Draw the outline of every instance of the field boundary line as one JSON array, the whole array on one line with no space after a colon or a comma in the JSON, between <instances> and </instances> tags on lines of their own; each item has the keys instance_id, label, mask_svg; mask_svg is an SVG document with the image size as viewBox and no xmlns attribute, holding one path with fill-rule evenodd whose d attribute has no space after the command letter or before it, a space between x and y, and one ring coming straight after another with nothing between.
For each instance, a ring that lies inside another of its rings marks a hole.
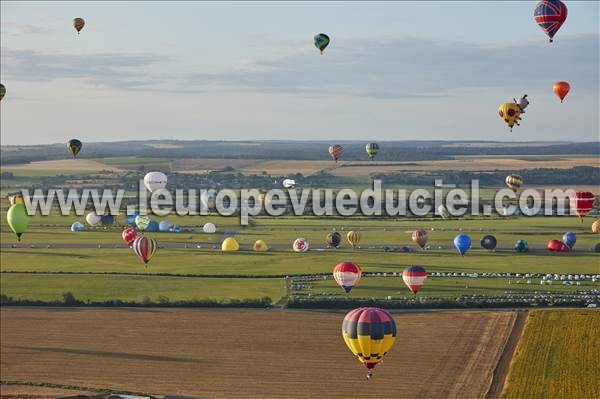
<instances>
[{"instance_id":1,"label":"field boundary line","mask_svg":"<svg viewBox=\"0 0 600 399\"><path fill-rule=\"evenodd\" d=\"M486 399L499 399L505 384L513 357L524 330L530 312L526 310L517 310L515 319L510 333L505 341L501 355L496 366L493 371L492 380L484 398Z\"/></svg>"},{"instance_id":2,"label":"field boundary line","mask_svg":"<svg viewBox=\"0 0 600 399\"><path fill-rule=\"evenodd\" d=\"M59 389L78 391L84 391L102 393L109 393L107 394L116 393L131 395L156 397L147 393L122 390L118 390L111 388L106 388L90 387L56 383L42 382L24 381L0 380L0 386L26 386Z\"/></svg>"}]
</instances>

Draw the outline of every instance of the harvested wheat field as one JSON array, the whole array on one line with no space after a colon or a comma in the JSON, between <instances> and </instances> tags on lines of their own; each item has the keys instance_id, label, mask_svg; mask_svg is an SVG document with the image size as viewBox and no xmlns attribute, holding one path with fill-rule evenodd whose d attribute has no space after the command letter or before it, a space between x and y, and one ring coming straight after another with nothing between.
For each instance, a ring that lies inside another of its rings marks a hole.
<instances>
[{"instance_id":1,"label":"harvested wheat field","mask_svg":"<svg viewBox=\"0 0 600 399\"><path fill-rule=\"evenodd\" d=\"M44 161L36 161L19 165L12 165L4 167L3 170L18 171L60 171L76 169L77 171L96 172L104 170L119 171L117 167L105 164L96 160L86 159L72 159L67 159Z\"/></svg>"},{"instance_id":2,"label":"harvested wheat field","mask_svg":"<svg viewBox=\"0 0 600 399\"><path fill-rule=\"evenodd\" d=\"M515 312L432 312L395 314L399 334L393 349L377 368L371 381L365 381L366 370L344 346L340 331L344 313L266 310L109 309L67 309L3 308L1 312L1 360L2 380L40 382L92 388L108 388L157 394L175 394L215 398L313 398L318 397L343 398L483 398L488 389L494 369L515 319Z\"/></svg>"}]
</instances>

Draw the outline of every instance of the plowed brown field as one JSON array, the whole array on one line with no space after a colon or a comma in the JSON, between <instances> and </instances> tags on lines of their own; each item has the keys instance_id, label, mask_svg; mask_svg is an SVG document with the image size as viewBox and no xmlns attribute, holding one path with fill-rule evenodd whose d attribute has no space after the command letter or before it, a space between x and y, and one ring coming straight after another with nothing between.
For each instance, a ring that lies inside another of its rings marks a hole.
<instances>
[{"instance_id":1,"label":"plowed brown field","mask_svg":"<svg viewBox=\"0 0 600 399\"><path fill-rule=\"evenodd\" d=\"M158 394L178 394L215 398L480 398L484 396L515 317L513 312L432 312L395 314L399 335L393 349L377 368L371 381L365 381L366 369L353 357L342 341L340 330L344 314L300 311L141 309L34 309L2 308L1 313L1 380L42 382L99 388L103 387Z\"/></svg>"}]
</instances>

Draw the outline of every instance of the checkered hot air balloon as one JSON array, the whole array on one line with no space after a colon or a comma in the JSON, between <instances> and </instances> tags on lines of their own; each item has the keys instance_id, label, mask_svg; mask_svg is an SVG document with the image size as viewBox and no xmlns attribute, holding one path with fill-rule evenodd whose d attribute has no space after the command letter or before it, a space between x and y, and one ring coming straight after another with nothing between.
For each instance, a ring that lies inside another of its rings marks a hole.
<instances>
[{"instance_id":1,"label":"checkered hot air balloon","mask_svg":"<svg viewBox=\"0 0 600 399\"><path fill-rule=\"evenodd\" d=\"M565 21L568 13L566 5L561 0L541 0L536 6L534 10L534 17L536 22L549 38L549 42L553 42L553 38Z\"/></svg>"},{"instance_id":2,"label":"checkered hot air balloon","mask_svg":"<svg viewBox=\"0 0 600 399\"><path fill-rule=\"evenodd\" d=\"M342 146L337 144L336 144L329 146L329 152L330 156L335 160L336 164L343 154L344 150Z\"/></svg>"},{"instance_id":3,"label":"checkered hot air balloon","mask_svg":"<svg viewBox=\"0 0 600 399\"><path fill-rule=\"evenodd\" d=\"M367 379L371 378L373 368L377 365L393 346L397 333L395 321L390 313L385 310L377 308L368 307L366 308L358 308L351 311L345 316L342 326L342 335L345 343L350 350L369 371L367 375Z\"/></svg>"},{"instance_id":4,"label":"checkered hot air balloon","mask_svg":"<svg viewBox=\"0 0 600 399\"><path fill-rule=\"evenodd\" d=\"M135 239L132 244L132 248L138 258L144 262L146 268L148 263L156 252L158 247L158 244L156 240L145 236L140 236Z\"/></svg>"},{"instance_id":5,"label":"checkered hot air balloon","mask_svg":"<svg viewBox=\"0 0 600 399\"><path fill-rule=\"evenodd\" d=\"M404 282L411 292L415 294L420 291L427 277L427 272L423 267L417 266L410 266L403 271L402 276Z\"/></svg>"},{"instance_id":6,"label":"checkered hot air balloon","mask_svg":"<svg viewBox=\"0 0 600 399\"><path fill-rule=\"evenodd\" d=\"M333 274L334 278L338 285L344 289L346 293L349 293L354 286L358 283L361 277L361 271L360 266L352 262L343 262L336 265L333 270Z\"/></svg>"},{"instance_id":7,"label":"checkered hot air balloon","mask_svg":"<svg viewBox=\"0 0 600 399\"><path fill-rule=\"evenodd\" d=\"M582 223L584 218L593 208L595 200L595 195L590 192L577 192L570 197L570 208L580 219Z\"/></svg>"},{"instance_id":8,"label":"checkered hot air balloon","mask_svg":"<svg viewBox=\"0 0 600 399\"><path fill-rule=\"evenodd\" d=\"M506 176L505 181L506 185L516 193L524 183L524 180L522 176L512 174L514 175L510 175Z\"/></svg>"}]
</instances>

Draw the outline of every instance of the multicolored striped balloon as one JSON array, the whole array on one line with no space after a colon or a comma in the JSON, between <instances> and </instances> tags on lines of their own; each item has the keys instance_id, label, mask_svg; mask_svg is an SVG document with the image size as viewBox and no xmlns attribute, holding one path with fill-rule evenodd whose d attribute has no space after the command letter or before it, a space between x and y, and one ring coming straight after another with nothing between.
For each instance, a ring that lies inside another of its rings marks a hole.
<instances>
[{"instance_id":1,"label":"multicolored striped balloon","mask_svg":"<svg viewBox=\"0 0 600 399\"><path fill-rule=\"evenodd\" d=\"M367 379L371 378L372 369L377 365L393 346L397 333L395 321L390 313L385 310L377 308L368 307L355 309L347 313L343 321L342 328L342 335L345 343L350 350L369 371L367 375Z\"/></svg>"},{"instance_id":2,"label":"multicolored striped balloon","mask_svg":"<svg viewBox=\"0 0 600 399\"><path fill-rule=\"evenodd\" d=\"M155 239L149 238L145 236L140 236L135 239L132 244L132 248L135 253L144 263L147 268L148 261L149 262L156 252L158 247L158 243Z\"/></svg>"},{"instance_id":3,"label":"multicolored striped balloon","mask_svg":"<svg viewBox=\"0 0 600 399\"><path fill-rule=\"evenodd\" d=\"M366 151L370 158L373 160L375 156L380 150L379 145L376 143L370 143L366 145Z\"/></svg>"},{"instance_id":4,"label":"multicolored striped balloon","mask_svg":"<svg viewBox=\"0 0 600 399\"><path fill-rule=\"evenodd\" d=\"M354 286L360 281L361 275L361 271L360 266L352 262L343 262L336 265L333 270L333 274L334 278L338 285L344 289L346 293L349 293Z\"/></svg>"},{"instance_id":5,"label":"multicolored striped balloon","mask_svg":"<svg viewBox=\"0 0 600 399\"><path fill-rule=\"evenodd\" d=\"M419 230L415 230L412 234L412 238L413 242L414 242L422 248L424 248L428 240L428 234L426 230L422 229L417 229Z\"/></svg>"},{"instance_id":6,"label":"multicolored striped balloon","mask_svg":"<svg viewBox=\"0 0 600 399\"><path fill-rule=\"evenodd\" d=\"M336 164L343 154L344 150L342 146L337 144L336 144L329 146L329 152L330 156L335 160Z\"/></svg>"},{"instance_id":7,"label":"multicolored striped balloon","mask_svg":"<svg viewBox=\"0 0 600 399\"><path fill-rule=\"evenodd\" d=\"M423 267L417 266L410 266L403 271L402 276L404 282L411 292L415 294L420 291L428 275L426 271Z\"/></svg>"},{"instance_id":8,"label":"multicolored striped balloon","mask_svg":"<svg viewBox=\"0 0 600 399\"><path fill-rule=\"evenodd\" d=\"M505 184L516 193L524 183L524 180L522 176L518 175L508 175L505 179Z\"/></svg>"},{"instance_id":9,"label":"multicolored striped balloon","mask_svg":"<svg viewBox=\"0 0 600 399\"><path fill-rule=\"evenodd\" d=\"M348 232L346 237L348 242L350 243L353 248L359 247L358 246L360 242L361 236L361 235L359 231L355 230L352 230Z\"/></svg>"}]
</instances>

